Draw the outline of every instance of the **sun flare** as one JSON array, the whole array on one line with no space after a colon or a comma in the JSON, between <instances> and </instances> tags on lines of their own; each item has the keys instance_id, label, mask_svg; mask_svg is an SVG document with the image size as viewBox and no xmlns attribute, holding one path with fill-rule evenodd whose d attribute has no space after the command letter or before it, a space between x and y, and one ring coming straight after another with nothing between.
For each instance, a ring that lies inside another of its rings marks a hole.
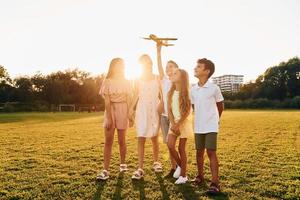
<instances>
[{"instance_id":1,"label":"sun flare","mask_svg":"<svg viewBox=\"0 0 300 200\"><path fill-rule=\"evenodd\" d=\"M137 61L133 62L135 61L129 61L125 63L125 77L129 80L133 80L139 78L141 74L141 68Z\"/></svg>"}]
</instances>

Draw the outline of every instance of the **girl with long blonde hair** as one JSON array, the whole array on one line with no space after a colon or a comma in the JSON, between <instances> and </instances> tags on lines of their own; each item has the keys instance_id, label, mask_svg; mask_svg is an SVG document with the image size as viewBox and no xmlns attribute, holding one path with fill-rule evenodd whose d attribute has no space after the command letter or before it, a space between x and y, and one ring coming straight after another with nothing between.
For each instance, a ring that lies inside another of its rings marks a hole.
<instances>
[{"instance_id":1,"label":"girl with long blonde hair","mask_svg":"<svg viewBox=\"0 0 300 200\"><path fill-rule=\"evenodd\" d=\"M173 175L174 178L177 178L175 184L181 184L186 183L188 179L186 174L187 158L186 151L185 149L188 136L193 133L192 126L188 118L190 114L191 110L191 103L189 95L189 82L188 73L182 69L178 69L174 70L173 74L170 78L172 85L168 94L168 115L171 125L168 135L168 147L171 155L176 162L177 163L177 167ZM179 142L178 153L175 146L177 138L179 138Z\"/></svg>"}]
</instances>

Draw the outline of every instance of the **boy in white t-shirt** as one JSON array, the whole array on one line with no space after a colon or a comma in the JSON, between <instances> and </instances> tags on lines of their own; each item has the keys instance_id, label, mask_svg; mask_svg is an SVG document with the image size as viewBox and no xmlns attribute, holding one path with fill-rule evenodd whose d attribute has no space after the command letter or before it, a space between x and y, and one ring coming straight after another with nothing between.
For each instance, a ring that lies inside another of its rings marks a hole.
<instances>
[{"instance_id":1,"label":"boy in white t-shirt","mask_svg":"<svg viewBox=\"0 0 300 200\"><path fill-rule=\"evenodd\" d=\"M161 105L162 109L160 124L163 136L163 141L166 145L167 143L167 138L169 130L170 124L170 122L168 116L167 101L168 103L167 97L168 99L168 93L172 84L169 78L173 73L174 69L178 69L178 66L174 61L170 60L167 63L165 72L167 73L165 74L162 66L161 55L161 49L162 45L159 43L157 43L157 55L158 69L160 76L162 88L162 96L163 96ZM169 153L169 157L171 162L171 168L167 176L165 177L172 177L176 169L176 163L175 161Z\"/></svg>"},{"instance_id":2,"label":"boy in white t-shirt","mask_svg":"<svg viewBox=\"0 0 300 200\"><path fill-rule=\"evenodd\" d=\"M210 167L212 175L212 180L208 192L210 194L216 194L220 192L219 179L219 167L217 155L216 151L217 149L217 134L219 130L219 120L224 109L224 99L221 93L220 89L217 85L210 82L207 80L211 77L215 70L214 62L204 58L197 61L197 65L194 70L194 76L200 81L191 88L191 102L192 102L195 114L194 117L194 122L195 144L197 152L197 160L198 176L194 179L195 183L199 184L203 183L204 179L204 172L203 168L204 164L204 158L205 148L210 162Z\"/></svg>"}]
</instances>

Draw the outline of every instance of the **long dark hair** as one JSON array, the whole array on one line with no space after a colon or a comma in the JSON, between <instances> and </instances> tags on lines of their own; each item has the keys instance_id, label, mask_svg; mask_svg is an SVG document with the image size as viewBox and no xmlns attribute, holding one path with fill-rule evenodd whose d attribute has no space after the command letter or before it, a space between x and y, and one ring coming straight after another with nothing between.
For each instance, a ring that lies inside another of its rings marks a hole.
<instances>
[{"instance_id":1,"label":"long dark hair","mask_svg":"<svg viewBox=\"0 0 300 200\"><path fill-rule=\"evenodd\" d=\"M123 67L124 65L124 60L121 58L113 58L110 63L109 69L107 74L105 78L108 79L110 79L114 78L114 74L113 74L115 70L115 69L119 68L119 71L121 66ZM125 76L124 71L121 78L124 79L125 79Z\"/></svg>"}]
</instances>

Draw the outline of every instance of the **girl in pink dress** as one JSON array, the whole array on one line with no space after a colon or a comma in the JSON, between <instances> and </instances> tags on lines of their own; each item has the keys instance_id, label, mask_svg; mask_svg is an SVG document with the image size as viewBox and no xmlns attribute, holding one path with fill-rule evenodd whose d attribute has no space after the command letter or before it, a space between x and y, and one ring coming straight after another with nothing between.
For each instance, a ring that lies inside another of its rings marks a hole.
<instances>
[{"instance_id":1,"label":"girl in pink dress","mask_svg":"<svg viewBox=\"0 0 300 200\"><path fill-rule=\"evenodd\" d=\"M114 138L115 129L117 129L120 155L120 172L127 171L127 166L125 163L126 149L127 151L125 140L126 131L129 125L129 120L128 113L131 96L131 89L130 82L125 79L124 72L124 61L120 58L114 58L110 64L109 70L105 79L103 82L99 93L102 95L105 100L104 128L105 135L104 156L104 168L102 172L96 177L100 180L105 180L109 178L109 170L108 172L111 156L112 146Z\"/></svg>"},{"instance_id":2,"label":"girl in pink dress","mask_svg":"<svg viewBox=\"0 0 300 200\"><path fill-rule=\"evenodd\" d=\"M159 78L153 74L152 69L152 62L151 58L147 55L142 55L139 60L142 66L142 75L140 79L135 82L135 96L133 101L133 105L137 104L136 105L135 118L136 126L138 141L138 169L134 173L131 179L141 179L144 174L143 168L144 160L144 150L146 138L151 138L152 142L153 150L153 168L155 172L162 172L162 166L160 162L158 162L159 149L158 138L159 124L159 120L158 105L160 100L159 97L161 93L161 88Z\"/></svg>"}]
</instances>

